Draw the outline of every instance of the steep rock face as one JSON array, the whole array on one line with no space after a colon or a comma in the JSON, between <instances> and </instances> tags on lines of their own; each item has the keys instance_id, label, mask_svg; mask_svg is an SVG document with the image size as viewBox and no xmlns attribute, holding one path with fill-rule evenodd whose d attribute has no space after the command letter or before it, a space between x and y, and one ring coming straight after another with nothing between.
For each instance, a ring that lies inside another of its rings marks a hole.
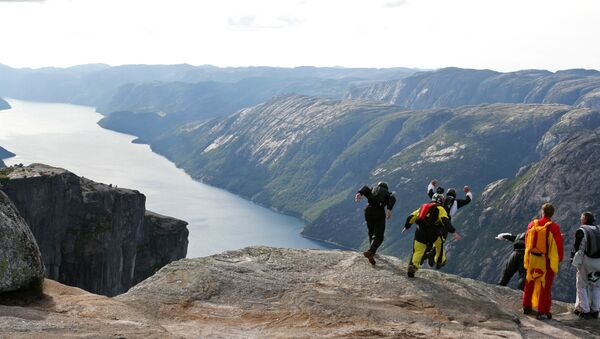
<instances>
[{"instance_id":1,"label":"steep rock face","mask_svg":"<svg viewBox=\"0 0 600 339\"><path fill-rule=\"evenodd\" d=\"M36 242L28 226L6 194L0 190L0 293L18 290L29 287L37 283L43 279L44 273L44 269L40 252Z\"/></svg>"},{"instance_id":2,"label":"steep rock face","mask_svg":"<svg viewBox=\"0 0 600 339\"><path fill-rule=\"evenodd\" d=\"M145 220L145 196L137 191L112 187L81 178L65 170L37 164L26 167L11 167L2 184L7 195L11 198L30 227L39 245L46 269L47 277L100 294L113 295L124 292L136 282L152 274L159 264L184 257L187 249L187 230L183 221L177 221L164 217Z\"/></svg>"},{"instance_id":3,"label":"steep rock face","mask_svg":"<svg viewBox=\"0 0 600 339\"><path fill-rule=\"evenodd\" d=\"M574 232L578 228L581 213L589 210L596 214L600 209L600 200L595 194L600 188L596 179L598 175L597 165L600 161L600 130L585 130L580 133L565 139L556 146L540 161L534 164L512 180L502 180L488 185L483 195L473 208L460 215L461 224L464 229L465 241L451 245L449 252L453 257L466 258L470 257L481 258L481 260L459 260L449 263L449 271L490 282L496 281L503 262L497 259L506 257L511 248L510 244L494 240L493 236L498 233L505 232L519 233L525 230L528 222L539 216L541 204L549 201L557 208L553 220L560 224L565 241L565 261L561 264L554 290L555 296L563 300L575 300L575 269L570 266L568 259L574 240Z\"/></svg>"},{"instance_id":4,"label":"steep rock face","mask_svg":"<svg viewBox=\"0 0 600 339\"><path fill-rule=\"evenodd\" d=\"M144 217L144 225L136 254L137 258L133 281L134 285L152 275L162 267L171 262L185 257L187 253L188 235L187 222L158 214L150 211L146 211Z\"/></svg>"},{"instance_id":5,"label":"steep rock face","mask_svg":"<svg viewBox=\"0 0 600 339\"><path fill-rule=\"evenodd\" d=\"M446 68L435 71L418 73L401 80L383 82L354 88L346 94L346 98L351 98L382 101L414 109L420 109L436 107L453 107L489 103L555 103L572 105L579 101L591 102L582 98L587 94L600 88L600 73L596 71L576 70L559 71L555 73L539 70L529 70L507 73L501 73L488 70L476 70L453 68Z\"/></svg>"},{"instance_id":6,"label":"steep rock face","mask_svg":"<svg viewBox=\"0 0 600 339\"><path fill-rule=\"evenodd\" d=\"M11 107L8 102L7 102L1 98L0 99L0 110L10 109Z\"/></svg>"}]
</instances>

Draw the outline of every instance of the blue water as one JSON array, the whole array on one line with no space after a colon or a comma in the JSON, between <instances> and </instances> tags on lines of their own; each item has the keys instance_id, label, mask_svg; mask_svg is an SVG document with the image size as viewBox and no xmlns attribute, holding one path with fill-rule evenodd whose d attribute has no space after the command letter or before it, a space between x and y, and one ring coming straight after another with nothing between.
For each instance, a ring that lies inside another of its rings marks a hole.
<instances>
[{"instance_id":1,"label":"blue water","mask_svg":"<svg viewBox=\"0 0 600 339\"><path fill-rule=\"evenodd\" d=\"M130 143L136 137L103 129L96 124L103 117L91 107L66 104L38 103L7 99L13 109L0 111L0 145L18 156L5 160L6 165L40 163L65 168L78 175L100 182L138 190L147 196L147 209L162 214L179 218L189 222L189 236L188 257L199 257L252 245L264 245L295 248L323 248L323 244L301 237L299 233L304 225L302 220L280 214L252 203L226 191L197 182L165 158L152 152L148 146Z\"/></svg>"}]
</instances>

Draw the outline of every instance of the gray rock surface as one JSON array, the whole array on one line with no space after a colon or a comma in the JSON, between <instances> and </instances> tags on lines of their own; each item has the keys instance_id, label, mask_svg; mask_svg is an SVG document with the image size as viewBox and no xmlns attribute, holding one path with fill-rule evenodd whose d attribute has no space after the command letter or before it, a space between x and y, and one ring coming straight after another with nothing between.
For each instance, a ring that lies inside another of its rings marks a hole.
<instances>
[{"instance_id":1,"label":"gray rock surface","mask_svg":"<svg viewBox=\"0 0 600 339\"><path fill-rule=\"evenodd\" d=\"M41 250L47 277L74 286L99 294L114 295L124 292L136 283L154 273L156 269L170 261L185 257L187 249L187 223L167 217L146 218L145 196L138 191L114 187L79 177L66 170L38 164L25 167L14 166L4 170L7 174L0 179L5 191L29 225Z\"/></svg>"},{"instance_id":2,"label":"gray rock surface","mask_svg":"<svg viewBox=\"0 0 600 339\"><path fill-rule=\"evenodd\" d=\"M18 290L31 287L42 280L44 275L44 268L42 262L41 254L34 237L25 221L19 214L16 208L7 196L0 189L0 293Z\"/></svg>"},{"instance_id":3,"label":"gray rock surface","mask_svg":"<svg viewBox=\"0 0 600 339\"><path fill-rule=\"evenodd\" d=\"M571 306L560 302L553 303L554 320L540 321L520 313L521 294L513 290L426 269L418 271L416 278L410 279L405 276L405 263L393 257L383 256L377 258L378 266L372 267L360 253L343 251L280 249L265 247L252 247L204 258L179 260L164 267L153 276L120 296L109 298L94 295L47 280L44 287L45 298L26 304L22 302L9 306L0 306L0 336L65 336L146 338L445 338L600 338L600 322L580 320L571 313Z\"/></svg>"},{"instance_id":4,"label":"gray rock surface","mask_svg":"<svg viewBox=\"0 0 600 339\"><path fill-rule=\"evenodd\" d=\"M181 260L166 266L153 276L115 299L157 318L162 326L177 335L204 337L218 336L229 337L286 337L303 338L326 337L431 337L446 338L469 337L502 337L506 338L533 337L599 337L600 322L590 323L576 320L564 303L554 303L555 321L542 322L520 314L520 292L425 269L418 272L416 278L410 279L405 276L405 263L397 258L385 256L377 258L379 264L373 268L359 252L281 249L263 247L253 247L205 258Z\"/></svg>"}]
</instances>

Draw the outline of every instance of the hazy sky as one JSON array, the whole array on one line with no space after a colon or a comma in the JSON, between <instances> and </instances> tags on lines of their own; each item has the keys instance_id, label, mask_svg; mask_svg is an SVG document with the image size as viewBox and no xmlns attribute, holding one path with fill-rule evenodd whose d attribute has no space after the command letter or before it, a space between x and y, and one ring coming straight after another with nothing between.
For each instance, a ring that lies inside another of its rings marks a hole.
<instances>
[{"instance_id":1,"label":"hazy sky","mask_svg":"<svg viewBox=\"0 0 600 339\"><path fill-rule=\"evenodd\" d=\"M553 70L569 68L600 68L600 0L213 0L80 0L12 1L0 0L0 62L15 67L67 66L78 64L100 62L115 65L136 63L157 64L187 63L196 65L239 66L255 65L286 66L410 67L431 68L450 66L493 69L503 71L532 68L541 68Z\"/></svg>"}]
</instances>

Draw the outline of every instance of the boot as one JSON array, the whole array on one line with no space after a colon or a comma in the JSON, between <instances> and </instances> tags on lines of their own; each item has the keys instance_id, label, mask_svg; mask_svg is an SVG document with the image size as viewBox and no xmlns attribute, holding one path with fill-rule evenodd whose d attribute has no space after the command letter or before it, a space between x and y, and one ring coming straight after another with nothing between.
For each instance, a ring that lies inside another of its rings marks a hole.
<instances>
[{"instance_id":1,"label":"boot","mask_svg":"<svg viewBox=\"0 0 600 339\"><path fill-rule=\"evenodd\" d=\"M429 266L433 268L435 265L435 260L436 250L437 249L433 248L428 252L428 262Z\"/></svg>"},{"instance_id":2,"label":"boot","mask_svg":"<svg viewBox=\"0 0 600 339\"><path fill-rule=\"evenodd\" d=\"M413 264L409 264L407 271L407 275L409 278L413 278L415 275L416 269Z\"/></svg>"},{"instance_id":3,"label":"boot","mask_svg":"<svg viewBox=\"0 0 600 339\"><path fill-rule=\"evenodd\" d=\"M371 265L375 265L376 263L375 259L374 258L374 254L369 250L362 253L364 254L364 255L368 260Z\"/></svg>"}]
</instances>

